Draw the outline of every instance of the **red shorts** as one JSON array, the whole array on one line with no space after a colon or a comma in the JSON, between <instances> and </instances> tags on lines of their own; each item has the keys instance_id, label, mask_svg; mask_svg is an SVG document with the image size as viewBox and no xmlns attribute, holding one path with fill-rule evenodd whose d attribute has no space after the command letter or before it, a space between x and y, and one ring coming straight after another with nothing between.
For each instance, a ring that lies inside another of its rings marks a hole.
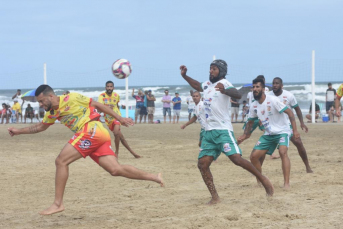
<instances>
[{"instance_id":1,"label":"red shorts","mask_svg":"<svg viewBox=\"0 0 343 229\"><path fill-rule=\"evenodd\" d=\"M114 119L108 126L111 131L115 130L114 129L114 126L117 125L121 125L121 124L118 120Z\"/></svg>"},{"instance_id":2,"label":"red shorts","mask_svg":"<svg viewBox=\"0 0 343 229\"><path fill-rule=\"evenodd\" d=\"M85 124L82 130L78 132L70 139L68 143L75 147L80 154L84 157L90 156L95 162L99 163L99 157L107 155L115 155L111 147L111 138L109 133L102 124L101 122L97 121L93 121Z\"/></svg>"}]
</instances>

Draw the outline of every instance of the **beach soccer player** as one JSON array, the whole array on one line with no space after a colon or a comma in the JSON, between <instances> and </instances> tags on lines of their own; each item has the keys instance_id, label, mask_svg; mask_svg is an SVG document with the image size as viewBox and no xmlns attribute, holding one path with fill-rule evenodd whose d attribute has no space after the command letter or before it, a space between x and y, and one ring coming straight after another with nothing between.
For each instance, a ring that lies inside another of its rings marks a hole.
<instances>
[{"instance_id":1,"label":"beach soccer player","mask_svg":"<svg viewBox=\"0 0 343 229\"><path fill-rule=\"evenodd\" d=\"M115 146L115 152L118 159L119 153L119 146L120 142L124 145L127 150L136 158L140 158L140 156L134 152L128 144L122 133L120 129L121 124L117 119L116 121L115 117L108 114L104 114L105 121L109 129L113 132L115 139L114 138ZM120 101L120 97L117 93L113 91L114 89L114 83L111 81L107 81L105 85L105 89L106 91L100 94L98 98L98 102L103 104L106 106L110 107L113 111L119 115L121 115L120 110L118 104Z\"/></svg>"},{"instance_id":2,"label":"beach soccer player","mask_svg":"<svg viewBox=\"0 0 343 229\"><path fill-rule=\"evenodd\" d=\"M273 89L267 94L275 96L279 99L279 101L285 104L290 110L294 109L295 110L299 120L301 129L305 131L305 133L309 132L307 127L304 123L302 113L300 108L295 97L292 93L288 91L283 89L283 81L280 77L275 77L273 80ZM307 155L306 150L300 137L296 139L293 134L290 139L293 144L297 147L298 152L304 163L306 168L307 173L311 173L313 172L309 164L308 158ZM292 131L292 126L290 126L290 127ZM290 122L289 125L291 125Z\"/></svg>"},{"instance_id":3,"label":"beach soccer player","mask_svg":"<svg viewBox=\"0 0 343 229\"><path fill-rule=\"evenodd\" d=\"M80 158L89 156L105 170L113 176L120 176L132 179L153 181L163 186L161 174L151 174L129 165L123 165L119 164L111 147L111 138L109 133L105 127L98 120L100 116L95 110L96 109L106 114L111 115L125 126L133 125L133 121L127 118L123 118L108 107L80 94L75 93L71 93L67 95L56 96L52 88L47 85L41 85L36 90L35 95L40 106L44 107L46 113L41 123L24 128L19 129L15 128L7 128L11 136L23 134L34 134L44 131L58 120L74 132L74 135L62 149L55 162L56 167L55 186L55 198L53 204L49 207L41 212L42 215L50 215L64 210L63 197L69 173L69 165Z\"/></svg>"},{"instance_id":4,"label":"beach soccer player","mask_svg":"<svg viewBox=\"0 0 343 229\"><path fill-rule=\"evenodd\" d=\"M225 61L221 60L214 60L210 65L210 72L209 80L201 84L201 83L186 75L187 71L187 67L183 65L180 68L182 77L188 82L191 87L200 92L203 92L203 99L206 118L206 130L203 137L198 158L198 167L201 173L203 179L212 197L208 204L215 204L221 201L214 184L210 168L211 163L223 152L235 165L240 166L256 176L266 189L267 195L272 196L274 191L274 188L269 179L264 176L248 161L241 157L241 150L237 144L234 134L229 110L231 106L230 101L231 97L238 99L241 99L241 94L234 88L230 82L225 79L227 72L227 65Z\"/></svg>"},{"instance_id":5,"label":"beach soccer player","mask_svg":"<svg viewBox=\"0 0 343 229\"><path fill-rule=\"evenodd\" d=\"M206 115L204 109L204 104L202 100L201 102L201 96L200 92L196 91L192 92L192 98L195 105L194 109L193 110L194 114L192 118L186 123L181 126L181 129L184 129L189 125L195 122L198 120L201 126L199 141L199 147L201 146L201 142L205 131L206 129Z\"/></svg>"},{"instance_id":6,"label":"beach soccer player","mask_svg":"<svg viewBox=\"0 0 343 229\"><path fill-rule=\"evenodd\" d=\"M340 101L343 95L343 84L341 84L337 90L336 92L335 107L336 112L336 116L339 117L341 116L341 112L340 105L341 107Z\"/></svg>"},{"instance_id":7,"label":"beach soccer player","mask_svg":"<svg viewBox=\"0 0 343 229\"><path fill-rule=\"evenodd\" d=\"M264 94L265 85L263 79L253 79L253 93L255 100L250 106L248 122L244 131L244 134L238 138L238 143L240 144L246 139L250 137L254 120L259 119L265 127L264 135L261 136L253 149L250 158L253 165L262 173L262 164L260 160L269 152L273 152L279 144L279 151L282 162L282 168L284 176L284 188L289 190L290 186L289 180L290 178L290 169L291 167L289 158L287 153L289 145L289 141L291 133L289 122L290 121L293 128L293 132L295 139L299 139L300 135L297 130L294 114L287 106L279 101L279 99L274 96ZM285 116L288 115L289 119Z\"/></svg>"}]
</instances>

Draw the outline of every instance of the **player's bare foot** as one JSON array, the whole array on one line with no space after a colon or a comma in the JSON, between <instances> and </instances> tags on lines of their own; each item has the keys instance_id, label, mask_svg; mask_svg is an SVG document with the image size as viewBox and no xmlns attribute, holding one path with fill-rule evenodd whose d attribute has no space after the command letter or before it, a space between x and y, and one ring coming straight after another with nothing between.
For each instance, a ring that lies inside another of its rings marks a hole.
<instances>
[{"instance_id":1,"label":"player's bare foot","mask_svg":"<svg viewBox=\"0 0 343 229\"><path fill-rule=\"evenodd\" d=\"M306 172L309 173L313 173L312 169L309 167L307 169L306 167Z\"/></svg>"},{"instance_id":2,"label":"player's bare foot","mask_svg":"<svg viewBox=\"0 0 343 229\"><path fill-rule=\"evenodd\" d=\"M158 181L158 182L162 188L163 187L165 186L164 181L162 177L162 173L160 173L157 175Z\"/></svg>"},{"instance_id":3,"label":"player's bare foot","mask_svg":"<svg viewBox=\"0 0 343 229\"><path fill-rule=\"evenodd\" d=\"M64 207L63 204L59 206L55 204L53 204L53 205L46 209L40 212L41 215L49 215L64 211Z\"/></svg>"},{"instance_id":4,"label":"player's bare foot","mask_svg":"<svg viewBox=\"0 0 343 229\"><path fill-rule=\"evenodd\" d=\"M283 189L286 190L290 190L291 186L290 188L290 184L284 184L284 185Z\"/></svg>"},{"instance_id":5,"label":"player's bare foot","mask_svg":"<svg viewBox=\"0 0 343 229\"><path fill-rule=\"evenodd\" d=\"M272 154L270 157L270 159L279 159L280 157L280 155L276 155Z\"/></svg>"},{"instance_id":6,"label":"player's bare foot","mask_svg":"<svg viewBox=\"0 0 343 229\"><path fill-rule=\"evenodd\" d=\"M209 205L213 205L221 202L219 197L217 198L213 198L206 204Z\"/></svg>"},{"instance_id":7,"label":"player's bare foot","mask_svg":"<svg viewBox=\"0 0 343 229\"><path fill-rule=\"evenodd\" d=\"M137 154L133 155L135 158L141 158L141 156Z\"/></svg>"},{"instance_id":8,"label":"player's bare foot","mask_svg":"<svg viewBox=\"0 0 343 229\"><path fill-rule=\"evenodd\" d=\"M274 188L273 185L269 179L265 176L264 175L263 185L265 189L267 196L273 196L274 192Z\"/></svg>"}]
</instances>

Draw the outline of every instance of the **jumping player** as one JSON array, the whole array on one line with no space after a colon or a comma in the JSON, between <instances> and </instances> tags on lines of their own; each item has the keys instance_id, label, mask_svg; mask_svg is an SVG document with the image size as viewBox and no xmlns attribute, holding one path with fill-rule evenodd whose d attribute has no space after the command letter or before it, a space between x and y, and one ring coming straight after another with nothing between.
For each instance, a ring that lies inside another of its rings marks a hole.
<instances>
[{"instance_id":1,"label":"jumping player","mask_svg":"<svg viewBox=\"0 0 343 229\"><path fill-rule=\"evenodd\" d=\"M101 122L97 121L100 116L95 110L96 109L114 117L125 126L133 125L133 121L127 118L123 118L108 107L89 98L76 93L71 93L67 95L56 96L52 88L47 85L41 85L36 90L35 95L40 106L44 107L46 113L42 122L28 127L19 129L15 128L7 128L11 136L23 134L33 134L44 131L58 120L74 132L74 135L64 147L56 159L55 196L53 204L49 207L41 212L42 215L50 215L64 210L63 197L69 173L69 165L80 158L89 156L105 170L113 176L121 176L132 179L153 181L163 186L163 181L160 173L156 175L145 172L129 165L120 165L117 160L114 153L111 148L111 140L110 135Z\"/></svg>"},{"instance_id":2,"label":"jumping player","mask_svg":"<svg viewBox=\"0 0 343 229\"><path fill-rule=\"evenodd\" d=\"M282 168L284 176L284 188L289 190L290 186L289 180L290 174L290 161L287 154L291 132L289 121L291 122L295 139L298 139L300 136L297 130L294 116L292 111L284 104L279 101L275 96L267 95L264 93L265 85L263 79L253 79L253 92L255 100L251 105L249 112L249 119L243 135L238 138L238 143L240 144L246 139L250 137L254 120L259 119L265 127L265 131L256 144L251 154L250 159L253 165L262 173L262 167L261 158L263 158L267 152L273 152L279 144L279 150L282 162ZM287 113L289 120L286 117L283 113Z\"/></svg>"},{"instance_id":3,"label":"jumping player","mask_svg":"<svg viewBox=\"0 0 343 229\"><path fill-rule=\"evenodd\" d=\"M140 156L133 151L128 144L123 135L120 129L120 127L121 123L112 116L110 115L105 115L105 121L109 129L113 132L115 139L114 138L115 146L115 152L118 159L119 151L119 146L120 142L124 145L129 152L136 158L140 158ZM121 115L120 112L118 104L120 100L120 96L117 93L113 92L114 88L114 84L111 80L106 82L106 88L105 86L106 91L100 94L98 98L98 102L110 107L114 112L120 115Z\"/></svg>"},{"instance_id":4,"label":"jumping player","mask_svg":"<svg viewBox=\"0 0 343 229\"><path fill-rule=\"evenodd\" d=\"M238 146L233 133L233 129L229 112L230 106L230 97L241 99L241 94L234 88L230 82L225 79L227 72L227 65L225 61L221 60L214 60L210 66L210 72L209 80L201 84L201 83L186 75L187 71L187 67L183 65L180 68L182 77L196 90L203 93L204 102L206 117L206 129L201 144L200 152L198 158L198 167L205 183L212 197L208 204L215 204L221 201L216 190L211 172L209 168L213 160L217 159L221 152L228 156L233 163L245 169L257 177L257 178L263 185L268 195L273 196L274 189L269 179L264 176L248 161L241 157L241 150Z\"/></svg>"}]
</instances>

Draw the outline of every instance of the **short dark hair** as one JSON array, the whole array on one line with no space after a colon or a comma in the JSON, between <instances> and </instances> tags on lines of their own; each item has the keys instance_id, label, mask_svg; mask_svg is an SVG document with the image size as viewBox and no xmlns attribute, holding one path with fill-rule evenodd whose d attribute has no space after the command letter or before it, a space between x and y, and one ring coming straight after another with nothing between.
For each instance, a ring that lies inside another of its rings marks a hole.
<instances>
[{"instance_id":1,"label":"short dark hair","mask_svg":"<svg viewBox=\"0 0 343 229\"><path fill-rule=\"evenodd\" d=\"M276 80L280 80L281 84L283 84L283 80L279 77L276 77L272 80L278 79Z\"/></svg>"},{"instance_id":2,"label":"short dark hair","mask_svg":"<svg viewBox=\"0 0 343 229\"><path fill-rule=\"evenodd\" d=\"M263 79L261 78L256 78L253 80L253 84L256 84L260 82L263 89L264 87L265 89L265 84Z\"/></svg>"},{"instance_id":3,"label":"short dark hair","mask_svg":"<svg viewBox=\"0 0 343 229\"><path fill-rule=\"evenodd\" d=\"M17 91L21 91L21 89L17 89Z\"/></svg>"},{"instance_id":4,"label":"short dark hair","mask_svg":"<svg viewBox=\"0 0 343 229\"><path fill-rule=\"evenodd\" d=\"M110 81L107 81L105 85L106 87L108 83L112 83L114 86L114 83L113 82L109 80Z\"/></svg>"},{"instance_id":5,"label":"short dark hair","mask_svg":"<svg viewBox=\"0 0 343 229\"><path fill-rule=\"evenodd\" d=\"M198 91L193 91L193 96L194 94L194 93L198 93L200 96L201 98L201 93Z\"/></svg>"},{"instance_id":6,"label":"short dark hair","mask_svg":"<svg viewBox=\"0 0 343 229\"><path fill-rule=\"evenodd\" d=\"M264 79L265 81L265 79L264 75L259 75L255 78L258 79Z\"/></svg>"},{"instance_id":7,"label":"short dark hair","mask_svg":"<svg viewBox=\"0 0 343 229\"><path fill-rule=\"evenodd\" d=\"M244 103L246 103L245 99L243 102Z\"/></svg>"},{"instance_id":8,"label":"short dark hair","mask_svg":"<svg viewBox=\"0 0 343 229\"><path fill-rule=\"evenodd\" d=\"M332 83L328 83L328 86L332 86Z\"/></svg>"},{"instance_id":9,"label":"short dark hair","mask_svg":"<svg viewBox=\"0 0 343 229\"><path fill-rule=\"evenodd\" d=\"M48 85L42 84L44 85L41 85L37 88L35 92L35 96L37 96L41 94L42 93L44 94L42 95L52 94L50 93L55 94L52 88Z\"/></svg>"}]
</instances>

